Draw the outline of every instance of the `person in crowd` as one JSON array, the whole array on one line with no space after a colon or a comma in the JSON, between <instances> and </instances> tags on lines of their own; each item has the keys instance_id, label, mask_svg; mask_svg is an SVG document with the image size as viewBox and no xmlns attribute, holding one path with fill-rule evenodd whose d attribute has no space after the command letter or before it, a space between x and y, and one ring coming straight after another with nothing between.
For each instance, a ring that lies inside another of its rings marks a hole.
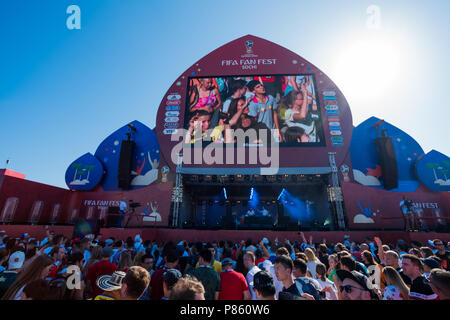
<instances>
[{"instance_id":1,"label":"person in crowd","mask_svg":"<svg viewBox=\"0 0 450 320\"><path fill-rule=\"evenodd\" d=\"M371 252L365 249L362 253L362 259L368 271L369 275L375 282L376 283L380 285L380 289L384 291L385 285L385 281L383 273L382 274L383 267L375 261L373 256Z\"/></svg>"},{"instance_id":2,"label":"person in crowd","mask_svg":"<svg viewBox=\"0 0 450 320\"><path fill-rule=\"evenodd\" d=\"M117 267L115 263L110 262L111 257L113 253L113 249L109 246L105 246L102 250L102 259L98 262L92 265L87 272L86 281L87 290L91 297L95 298L97 296L101 293L102 289L97 286L97 280L100 276L105 275L110 275L114 273L117 269Z\"/></svg>"},{"instance_id":3,"label":"person in crowd","mask_svg":"<svg viewBox=\"0 0 450 320\"><path fill-rule=\"evenodd\" d=\"M225 258L222 262L223 271L220 274L221 291L220 291L218 300L251 300L251 295L244 275L233 270L233 260L230 258Z\"/></svg>"},{"instance_id":4,"label":"person in crowd","mask_svg":"<svg viewBox=\"0 0 450 320\"><path fill-rule=\"evenodd\" d=\"M212 266L213 270L219 274L222 272L222 266L221 262L215 259L215 256L216 252L214 247L211 243L207 243L205 247L207 249L211 251L212 259L210 266L211 268ZM199 261L196 265L196 269L197 268L200 266Z\"/></svg>"},{"instance_id":5,"label":"person in crowd","mask_svg":"<svg viewBox=\"0 0 450 320\"><path fill-rule=\"evenodd\" d=\"M152 277L154 270L153 268L154 264L154 258L151 254L145 253L145 254L141 256L140 262L137 264L139 265L148 271Z\"/></svg>"},{"instance_id":6,"label":"person in crowd","mask_svg":"<svg viewBox=\"0 0 450 320\"><path fill-rule=\"evenodd\" d=\"M423 247L420 248L420 257L423 258L428 258L434 255L433 250L431 248L423 246Z\"/></svg>"},{"instance_id":7,"label":"person in crowd","mask_svg":"<svg viewBox=\"0 0 450 320\"><path fill-rule=\"evenodd\" d=\"M253 286L255 294L256 294L257 300L276 300L275 292L275 288L272 276L266 271L259 271L254 275L253 282Z\"/></svg>"},{"instance_id":8,"label":"person in crowd","mask_svg":"<svg viewBox=\"0 0 450 320\"><path fill-rule=\"evenodd\" d=\"M38 254L25 268L25 265L23 269L18 275L16 279L8 289L3 296L1 300L20 300L22 291L27 284L35 280L48 278L47 277L52 266L53 261L48 255Z\"/></svg>"},{"instance_id":9,"label":"person in crowd","mask_svg":"<svg viewBox=\"0 0 450 320\"><path fill-rule=\"evenodd\" d=\"M440 239L435 239L434 241L433 239L433 244L437 251L436 250L435 256L436 256L441 259L442 266L445 270L450 271L450 251L446 249L444 244L443 241L439 240Z\"/></svg>"},{"instance_id":10,"label":"person in crowd","mask_svg":"<svg viewBox=\"0 0 450 320\"><path fill-rule=\"evenodd\" d=\"M63 247L56 246L50 251L49 255L52 259L53 260L53 264L51 269L47 278L47 280L51 280L55 278L59 272L60 272L63 265L63 260L66 255L65 251Z\"/></svg>"},{"instance_id":11,"label":"person in crowd","mask_svg":"<svg viewBox=\"0 0 450 320\"><path fill-rule=\"evenodd\" d=\"M24 263L25 259L25 255L23 251L17 251L10 255L8 265L8 269L0 272L0 299L8 289L15 281Z\"/></svg>"},{"instance_id":12,"label":"person in crowd","mask_svg":"<svg viewBox=\"0 0 450 320\"><path fill-rule=\"evenodd\" d=\"M305 253L307 257L307 262L308 270L313 279L314 278L315 278L316 269L316 265L321 262L320 261L315 255L314 251L310 248L306 248L305 251Z\"/></svg>"},{"instance_id":13,"label":"person in crowd","mask_svg":"<svg viewBox=\"0 0 450 320\"><path fill-rule=\"evenodd\" d=\"M327 271L329 268L329 257L327 245L325 243L321 243L319 246L318 251L318 256L321 263L325 265Z\"/></svg>"},{"instance_id":14,"label":"person in crowd","mask_svg":"<svg viewBox=\"0 0 450 320\"><path fill-rule=\"evenodd\" d=\"M424 277L428 279L431 272L431 270L436 268L439 269L441 268L441 264L438 257L434 256L430 256L430 257L421 259L423 267L423 273Z\"/></svg>"},{"instance_id":15,"label":"person in crowd","mask_svg":"<svg viewBox=\"0 0 450 320\"><path fill-rule=\"evenodd\" d=\"M84 278L86 278L87 274L87 272L92 265L100 261L102 257L102 250L103 248L99 245L94 247L93 246L89 260L85 263L83 273Z\"/></svg>"},{"instance_id":16,"label":"person in crowd","mask_svg":"<svg viewBox=\"0 0 450 320\"><path fill-rule=\"evenodd\" d=\"M326 292L325 296L327 300L336 300L337 298L337 289L334 283L328 279L326 274L327 272L327 267L322 263L318 263L316 266L316 279L320 285L322 289L322 291L327 290L324 292ZM330 294L329 290L333 291ZM327 287L332 287L328 289ZM295 259L294 262L295 264Z\"/></svg>"},{"instance_id":17,"label":"person in crowd","mask_svg":"<svg viewBox=\"0 0 450 320\"><path fill-rule=\"evenodd\" d=\"M261 271L255 264L256 259L254 253L251 251L247 251L243 256L243 262L245 267L248 271L246 275L246 279L248 287L250 291L252 301L257 299L252 285L254 276L257 272Z\"/></svg>"},{"instance_id":18,"label":"person in crowd","mask_svg":"<svg viewBox=\"0 0 450 320\"><path fill-rule=\"evenodd\" d=\"M430 285L428 280L423 276L423 268L422 261L417 257L412 255L406 254L401 255L402 261L402 268L404 273L410 278L412 283L410 288L409 299L416 300L437 300L437 295L433 291Z\"/></svg>"},{"instance_id":19,"label":"person in crowd","mask_svg":"<svg viewBox=\"0 0 450 320\"><path fill-rule=\"evenodd\" d=\"M213 83L211 78L204 78L198 80L199 85L197 86L198 98L197 103L190 108L190 112L198 111L203 110L211 114L222 106L222 102L219 91L214 86L213 88Z\"/></svg>"},{"instance_id":20,"label":"person in crowd","mask_svg":"<svg viewBox=\"0 0 450 320\"><path fill-rule=\"evenodd\" d=\"M91 300L120 300L123 281L126 275L126 273L122 271L115 271L111 274L104 274L99 277L96 281L96 285L100 293Z\"/></svg>"},{"instance_id":21,"label":"person in crowd","mask_svg":"<svg viewBox=\"0 0 450 320\"><path fill-rule=\"evenodd\" d=\"M450 272L440 269L434 269L430 271L429 283L433 291L438 297L439 300L450 300Z\"/></svg>"},{"instance_id":22,"label":"person in crowd","mask_svg":"<svg viewBox=\"0 0 450 320\"><path fill-rule=\"evenodd\" d=\"M47 280L39 279L31 282L26 285L23 290L21 294L21 299L19 300L43 300L47 297L49 289L49 284Z\"/></svg>"},{"instance_id":23,"label":"person in crowd","mask_svg":"<svg viewBox=\"0 0 450 320\"><path fill-rule=\"evenodd\" d=\"M337 277L336 270L337 270L339 266L338 263L339 263L337 254L332 254L328 256L329 267L327 273L328 279L331 281L333 281L333 276L336 277Z\"/></svg>"},{"instance_id":24,"label":"person in crowd","mask_svg":"<svg viewBox=\"0 0 450 320\"><path fill-rule=\"evenodd\" d=\"M213 256L212 251L206 248L200 252L199 263L199 267L192 271L191 275L198 279L202 283L205 290L205 300L218 300L219 294L221 290L221 283L219 274L211 267Z\"/></svg>"},{"instance_id":25,"label":"person in crowd","mask_svg":"<svg viewBox=\"0 0 450 320\"><path fill-rule=\"evenodd\" d=\"M308 298L309 295L312 299L317 300L322 300L326 294L322 293L322 288L320 284L316 279L312 278L308 272L307 263L305 260L299 259L298 258L293 261L293 274L295 278L294 282L298 291L302 297Z\"/></svg>"},{"instance_id":26,"label":"person in crowd","mask_svg":"<svg viewBox=\"0 0 450 320\"><path fill-rule=\"evenodd\" d=\"M131 266L127 271L123 279L121 288L120 289L120 300L139 300L143 295L146 291L150 283L150 275L147 270L139 266Z\"/></svg>"},{"instance_id":27,"label":"person in crowd","mask_svg":"<svg viewBox=\"0 0 450 320\"><path fill-rule=\"evenodd\" d=\"M122 271L127 272L128 268L129 268L133 265L132 254L129 250L123 251L119 258L119 262L117 266L117 269Z\"/></svg>"},{"instance_id":28,"label":"person in crowd","mask_svg":"<svg viewBox=\"0 0 450 320\"><path fill-rule=\"evenodd\" d=\"M408 287L411 285L411 281L409 277L405 275L402 269L399 264L399 256L397 252L393 250L388 250L386 251L382 250L383 245L382 244L381 239L375 236L374 240L376 243L378 247L378 255L381 262L382 262L381 265L393 267L400 275L405 283Z\"/></svg>"},{"instance_id":29,"label":"person in crowd","mask_svg":"<svg viewBox=\"0 0 450 320\"><path fill-rule=\"evenodd\" d=\"M178 281L182 276L181 272L177 269L168 269L163 275L163 287L164 295L162 299L160 300L169 300L169 297L172 289L176 284Z\"/></svg>"},{"instance_id":30,"label":"person in crowd","mask_svg":"<svg viewBox=\"0 0 450 320\"><path fill-rule=\"evenodd\" d=\"M392 267L388 266L384 267L382 272L386 282L386 285L383 291L383 300L409 300L409 288L403 280L398 271Z\"/></svg>"},{"instance_id":31,"label":"person in crowd","mask_svg":"<svg viewBox=\"0 0 450 320\"><path fill-rule=\"evenodd\" d=\"M179 279L175 285L172 289L169 296L169 300L205 300L205 290L201 282L194 277L188 275Z\"/></svg>"},{"instance_id":32,"label":"person in crowd","mask_svg":"<svg viewBox=\"0 0 450 320\"><path fill-rule=\"evenodd\" d=\"M370 283L369 279L365 276L359 272L355 271L350 272L345 270L337 270L337 275L340 280L337 286L340 292L340 300L380 300L380 296L374 289L369 287Z\"/></svg>"},{"instance_id":33,"label":"person in crowd","mask_svg":"<svg viewBox=\"0 0 450 320\"><path fill-rule=\"evenodd\" d=\"M153 300L161 300L164 295L163 284L163 276L165 272L169 269L177 269L178 267L179 257L177 251L172 248L169 252L164 252L165 256L165 262L159 269L155 270L151 278L150 285L150 298Z\"/></svg>"},{"instance_id":34,"label":"person in crowd","mask_svg":"<svg viewBox=\"0 0 450 320\"><path fill-rule=\"evenodd\" d=\"M115 242L113 246L113 252L114 252L110 260L111 260L111 262L116 264L116 266L119 262L120 255L126 250L124 241L120 240L119 240Z\"/></svg>"}]
</instances>

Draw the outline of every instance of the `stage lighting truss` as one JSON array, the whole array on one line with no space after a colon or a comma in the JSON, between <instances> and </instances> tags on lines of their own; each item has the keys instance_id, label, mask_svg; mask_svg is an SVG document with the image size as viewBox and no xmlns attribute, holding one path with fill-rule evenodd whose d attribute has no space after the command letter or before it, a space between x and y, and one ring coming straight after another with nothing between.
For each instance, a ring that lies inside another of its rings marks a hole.
<instances>
[{"instance_id":1,"label":"stage lighting truss","mask_svg":"<svg viewBox=\"0 0 450 320\"><path fill-rule=\"evenodd\" d=\"M336 187L330 186L327 188L328 200L331 202L338 201L342 202L343 200L342 192L340 187Z\"/></svg>"}]
</instances>

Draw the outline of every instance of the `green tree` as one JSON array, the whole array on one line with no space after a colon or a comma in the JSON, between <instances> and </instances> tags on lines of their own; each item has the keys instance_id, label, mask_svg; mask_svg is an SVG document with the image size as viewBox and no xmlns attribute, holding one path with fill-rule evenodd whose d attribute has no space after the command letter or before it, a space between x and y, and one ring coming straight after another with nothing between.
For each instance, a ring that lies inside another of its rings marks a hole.
<instances>
[{"instance_id":1,"label":"green tree","mask_svg":"<svg viewBox=\"0 0 450 320\"><path fill-rule=\"evenodd\" d=\"M439 170L440 173L444 175L445 179L446 180L447 180L447 176L446 176L450 171L450 170L446 169L443 169Z\"/></svg>"},{"instance_id":2,"label":"green tree","mask_svg":"<svg viewBox=\"0 0 450 320\"><path fill-rule=\"evenodd\" d=\"M76 170L75 171L74 177L73 180L74 181L76 180L77 172L77 171L83 167L83 164L78 164L74 163L73 165L72 163L72 169Z\"/></svg>"},{"instance_id":3,"label":"green tree","mask_svg":"<svg viewBox=\"0 0 450 320\"><path fill-rule=\"evenodd\" d=\"M426 165L428 168L433 170L435 178L435 180L438 180L436 173L436 170L435 169L439 167L439 164L435 163L427 163Z\"/></svg>"},{"instance_id":4,"label":"green tree","mask_svg":"<svg viewBox=\"0 0 450 320\"><path fill-rule=\"evenodd\" d=\"M90 181L89 180L89 178L90 172L94 170L95 168L95 166L91 165L87 165L86 167L85 165L85 169L89 172L88 173L86 180Z\"/></svg>"}]
</instances>

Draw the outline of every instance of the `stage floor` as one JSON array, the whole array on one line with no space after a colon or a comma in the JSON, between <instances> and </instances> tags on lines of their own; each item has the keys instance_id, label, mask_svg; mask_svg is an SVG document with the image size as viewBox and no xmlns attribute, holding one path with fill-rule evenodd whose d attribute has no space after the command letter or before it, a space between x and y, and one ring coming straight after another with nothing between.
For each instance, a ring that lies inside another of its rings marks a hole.
<instances>
[{"instance_id":1,"label":"stage floor","mask_svg":"<svg viewBox=\"0 0 450 320\"><path fill-rule=\"evenodd\" d=\"M118 239L125 239L129 236L133 238L139 233L144 240L167 241L171 241L178 242L184 240L189 242L202 241L214 241L227 240L236 241L251 239L258 242L265 237L272 241L278 238L279 242L288 239L291 241L301 239L299 231L281 231L259 230L207 230L185 229L155 228L129 228L125 229L111 228L102 228L100 232L104 240L110 237ZM424 244L429 240L440 239L443 241L450 241L450 233L422 232L415 232L411 233L398 231L304 231L305 236L308 240L311 235L313 238L313 242L318 243L325 239L327 243L332 243L343 242L345 235L350 235L350 240L358 242L364 241L368 237L372 238L376 236L380 237L384 243L394 243L401 238L408 243L412 240L418 241ZM5 230L8 236L18 237L27 232L32 237L39 239L43 239L46 235L45 226L19 225L0 225L0 230ZM63 234L71 239L73 232L73 226L50 226L50 230L53 230L57 234Z\"/></svg>"}]
</instances>

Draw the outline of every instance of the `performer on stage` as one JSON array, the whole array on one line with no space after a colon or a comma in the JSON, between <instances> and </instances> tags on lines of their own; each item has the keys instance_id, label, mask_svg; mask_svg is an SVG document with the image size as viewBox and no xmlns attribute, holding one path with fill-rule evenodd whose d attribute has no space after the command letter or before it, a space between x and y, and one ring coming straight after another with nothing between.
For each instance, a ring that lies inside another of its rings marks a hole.
<instances>
[{"instance_id":1,"label":"performer on stage","mask_svg":"<svg viewBox=\"0 0 450 320\"><path fill-rule=\"evenodd\" d=\"M119 214L121 214L121 215L118 220L118 228L122 228L122 224L125 217L125 215L127 212L127 205L125 201L126 201L126 196L125 198L124 196L123 201L120 202L119 210Z\"/></svg>"},{"instance_id":2,"label":"performer on stage","mask_svg":"<svg viewBox=\"0 0 450 320\"><path fill-rule=\"evenodd\" d=\"M414 219L413 205L412 201L403 196L403 200L400 203L400 208L402 211L405 221L405 230L410 232L414 230L415 226Z\"/></svg>"},{"instance_id":3,"label":"performer on stage","mask_svg":"<svg viewBox=\"0 0 450 320\"><path fill-rule=\"evenodd\" d=\"M250 207L245 216L247 217L250 216L254 216L255 214L255 213L252 207Z\"/></svg>"},{"instance_id":4,"label":"performer on stage","mask_svg":"<svg viewBox=\"0 0 450 320\"><path fill-rule=\"evenodd\" d=\"M261 212L262 216L268 216L269 214L268 210L263 206Z\"/></svg>"}]
</instances>

